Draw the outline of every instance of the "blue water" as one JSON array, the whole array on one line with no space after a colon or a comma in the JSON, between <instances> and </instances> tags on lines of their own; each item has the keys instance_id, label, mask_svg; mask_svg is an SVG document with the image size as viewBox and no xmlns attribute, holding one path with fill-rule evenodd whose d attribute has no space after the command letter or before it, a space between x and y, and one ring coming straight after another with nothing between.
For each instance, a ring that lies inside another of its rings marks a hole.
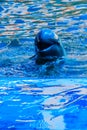
<instances>
[{"instance_id":1,"label":"blue water","mask_svg":"<svg viewBox=\"0 0 87 130\"><path fill-rule=\"evenodd\" d=\"M64 78L68 77L68 78L72 77L78 78L78 77L82 78L87 76L87 23L87 9L86 11L87 6L87 2L84 0L62 0L58 1L50 0L52 1L46 0L39 0L36 2L35 0L26 1L25 2L21 1L10 1L0 2L0 58L1 56L0 63L0 77L7 77L5 76L14 77L18 76L20 77L24 77L45 78ZM56 63L52 63L50 66L46 64L42 66L37 66L35 63L34 59L30 58L34 55L35 55L34 40L37 33L41 28L49 28L56 32L65 49L66 53L66 62L62 65L61 66ZM50 70L51 67L51 72Z\"/></svg>"},{"instance_id":2,"label":"blue water","mask_svg":"<svg viewBox=\"0 0 87 130\"><path fill-rule=\"evenodd\" d=\"M87 4L86 0L32 0L27 1L21 0L1 0L0 3L0 130L87 130L87 109L87 88L86 90L87 82L86 78L87 76ZM34 40L37 33L41 28L49 28L56 32L65 49L66 53L66 58L64 63L59 64L58 61L43 65L36 65L33 56L35 55Z\"/></svg>"},{"instance_id":3,"label":"blue water","mask_svg":"<svg viewBox=\"0 0 87 130\"><path fill-rule=\"evenodd\" d=\"M10 80L9 78L5 80L3 79L0 80L0 130L24 130L22 129L29 130L87 130L87 80L85 79L44 79L36 80L25 78L20 79L16 78L15 79L11 78Z\"/></svg>"}]
</instances>

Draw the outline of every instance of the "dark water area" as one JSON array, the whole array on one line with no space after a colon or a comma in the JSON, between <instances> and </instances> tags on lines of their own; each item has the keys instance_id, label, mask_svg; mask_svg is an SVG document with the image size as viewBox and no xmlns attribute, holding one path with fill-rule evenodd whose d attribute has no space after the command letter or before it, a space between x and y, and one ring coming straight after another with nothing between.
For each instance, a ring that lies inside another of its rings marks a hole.
<instances>
[{"instance_id":1,"label":"dark water area","mask_svg":"<svg viewBox=\"0 0 87 130\"><path fill-rule=\"evenodd\" d=\"M13 0L15 1L4 1L0 2L0 58L1 56L0 65L0 74L1 78L3 76L16 77L16 75L20 77L44 78L56 78L63 77L61 78L72 77L79 78L87 76L87 43L86 45L87 39L87 7L87 2L84 0L50 0L52 1L46 0L41 0L43 1L38 0L37 3L35 0L31 1L31 0L27 1L17 0L19 1ZM38 31L42 29L43 28L49 28L56 32L59 37L59 38L65 49L66 53L66 59L64 64L62 65L57 64L59 63L53 63L47 64L40 66L35 65L35 60L31 58L35 54L34 41L36 35Z\"/></svg>"},{"instance_id":2,"label":"dark water area","mask_svg":"<svg viewBox=\"0 0 87 130\"><path fill-rule=\"evenodd\" d=\"M0 130L87 130L87 78L86 80L87 74L87 4L86 0L37 0L39 1L31 0L0 0ZM47 63L43 65L36 65L34 57L35 53L34 39L36 35L42 28L50 28L58 35L59 39L63 45L66 52L66 57L64 63L58 61Z\"/></svg>"}]
</instances>

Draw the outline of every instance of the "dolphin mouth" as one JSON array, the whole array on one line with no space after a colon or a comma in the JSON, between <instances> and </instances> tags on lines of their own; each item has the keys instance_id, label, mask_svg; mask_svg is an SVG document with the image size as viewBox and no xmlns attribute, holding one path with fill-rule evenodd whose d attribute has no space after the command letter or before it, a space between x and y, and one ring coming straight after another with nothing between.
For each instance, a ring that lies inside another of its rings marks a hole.
<instances>
[{"instance_id":1,"label":"dolphin mouth","mask_svg":"<svg viewBox=\"0 0 87 130\"><path fill-rule=\"evenodd\" d=\"M51 45L51 46L45 49L39 51L38 49L38 55L42 57L46 57L44 58L49 57L57 57L58 58L62 56L61 48L56 44L55 45Z\"/></svg>"},{"instance_id":2,"label":"dolphin mouth","mask_svg":"<svg viewBox=\"0 0 87 130\"><path fill-rule=\"evenodd\" d=\"M61 58L65 55L63 55L61 47L60 48L57 44L53 44L55 45L52 45L49 47L45 49L41 50L37 50L37 59L36 57L37 60L36 61L39 65L39 63L44 64L44 63L52 61L56 61L58 59L63 59Z\"/></svg>"}]
</instances>

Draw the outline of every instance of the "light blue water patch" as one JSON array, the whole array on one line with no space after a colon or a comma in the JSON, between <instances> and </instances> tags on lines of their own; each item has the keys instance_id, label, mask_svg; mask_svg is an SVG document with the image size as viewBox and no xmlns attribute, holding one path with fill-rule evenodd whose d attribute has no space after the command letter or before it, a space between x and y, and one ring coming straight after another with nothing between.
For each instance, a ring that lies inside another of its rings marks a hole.
<instances>
[{"instance_id":1,"label":"light blue water patch","mask_svg":"<svg viewBox=\"0 0 87 130\"><path fill-rule=\"evenodd\" d=\"M65 21L57 22L58 25L67 25L68 24L68 20Z\"/></svg>"},{"instance_id":2,"label":"light blue water patch","mask_svg":"<svg viewBox=\"0 0 87 130\"><path fill-rule=\"evenodd\" d=\"M0 49L5 48L7 45L7 43L2 41L1 43L0 41Z\"/></svg>"},{"instance_id":3,"label":"light blue water patch","mask_svg":"<svg viewBox=\"0 0 87 130\"><path fill-rule=\"evenodd\" d=\"M82 5L77 5L76 7L77 9L86 8L87 6L86 4L80 4Z\"/></svg>"},{"instance_id":4,"label":"light blue water patch","mask_svg":"<svg viewBox=\"0 0 87 130\"><path fill-rule=\"evenodd\" d=\"M17 19L15 22L15 24L20 23L24 23L24 21L20 19Z\"/></svg>"},{"instance_id":5,"label":"light blue water patch","mask_svg":"<svg viewBox=\"0 0 87 130\"><path fill-rule=\"evenodd\" d=\"M1 25L0 28L0 29L4 29L5 27Z\"/></svg>"},{"instance_id":6,"label":"light blue water patch","mask_svg":"<svg viewBox=\"0 0 87 130\"><path fill-rule=\"evenodd\" d=\"M74 27L76 26L72 27L71 27L66 30L68 32L74 31L78 30L78 27Z\"/></svg>"},{"instance_id":7,"label":"light blue water patch","mask_svg":"<svg viewBox=\"0 0 87 130\"><path fill-rule=\"evenodd\" d=\"M41 9L41 7L38 7L35 5L31 6L30 6L27 11L32 12L33 12L37 11Z\"/></svg>"},{"instance_id":8,"label":"light blue water patch","mask_svg":"<svg viewBox=\"0 0 87 130\"><path fill-rule=\"evenodd\" d=\"M9 129L7 130L13 129L20 130L24 129L28 129L35 130L33 129L50 130L63 130L68 129L66 130L80 129L82 130L83 128L86 130L87 123L86 120L87 120L86 115L87 111L86 108L87 104L86 102L87 96L86 92L87 86L87 80L85 79L43 79L37 80L39 79L19 78L14 78L6 79L2 78L4 79L0 79L0 120L1 124L0 125L0 129Z\"/></svg>"},{"instance_id":9,"label":"light blue water patch","mask_svg":"<svg viewBox=\"0 0 87 130\"><path fill-rule=\"evenodd\" d=\"M82 20L87 20L87 14L81 14L83 15L79 16L79 19Z\"/></svg>"},{"instance_id":10,"label":"light blue water patch","mask_svg":"<svg viewBox=\"0 0 87 130\"><path fill-rule=\"evenodd\" d=\"M3 10L2 6L0 6L0 11L1 13L4 9Z\"/></svg>"}]
</instances>

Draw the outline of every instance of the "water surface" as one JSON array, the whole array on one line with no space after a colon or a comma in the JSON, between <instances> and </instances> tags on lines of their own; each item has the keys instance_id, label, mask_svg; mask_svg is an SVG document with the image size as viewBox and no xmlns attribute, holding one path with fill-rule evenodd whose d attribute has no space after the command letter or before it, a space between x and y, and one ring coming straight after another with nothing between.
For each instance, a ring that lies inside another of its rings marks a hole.
<instances>
[{"instance_id":1,"label":"water surface","mask_svg":"<svg viewBox=\"0 0 87 130\"><path fill-rule=\"evenodd\" d=\"M59 0L61 1L55 0L41 0L43 1L38 0L37 3L35 0L23 1L18 0L18 1L14 0L16 1L4 1L0 2L0 58L1 56L0 65L0 74L1 78L3 76L16 77L17 74L20 77L25 77L25 76L29 77L42 78L56 78L63 77L61 78L72 77L86 77L87 75L87 21L87 2L84 0ZM34 43L34 39L38 31L43 28L49 28L56 32L66 51L66 62L62 65L61 66L55 63L53 63L50 65L37 66L34 59L30 58L31 56L35 55Z\"/></svg>"},{"instance_id":2,"label":"water surface","mask_svg":"<svg viewBox=\"0 0 87 130\"><path fill-rule=\"evenodd\" d=\"M0 3L0 130L87 130L87 79L86 81L87 73L87 4L86 0L38 0L36 3L36 0L13 0L1 0ZM38 31L43 28L49 28L56 32L66 51L66 59L64 63L59 64L58 61L46 64L41 66L35 64L34 58L30 58L35 54L34 39Z\"/></svg>"},{"instance_id":3,"label":"water surface","mask_svg":"<svg viewBox=\"0 0 87 130\"><path fill-rule=\"evenodd\" d=\"M34 80L26 78L22 78L18 79L19 78L12 79L14 78L9 79L9 78L4 80L4 78L0 80L0 130L24 130L22 129L29 130L87 130L87 80L85 79L46 79Z\"/></svg>"}]
</instances>

